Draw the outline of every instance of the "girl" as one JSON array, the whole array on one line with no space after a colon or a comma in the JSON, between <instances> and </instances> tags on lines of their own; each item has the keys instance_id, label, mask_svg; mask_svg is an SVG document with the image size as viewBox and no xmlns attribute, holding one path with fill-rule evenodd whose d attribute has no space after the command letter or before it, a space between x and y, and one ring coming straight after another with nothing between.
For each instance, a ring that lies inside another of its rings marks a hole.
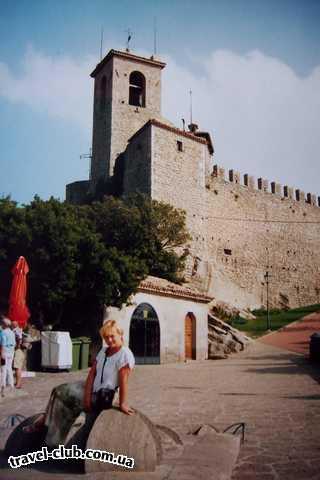
<instances>
[{"instance_id":1,"label":"girl","mask_svg":"<svg viewBox=\"0 0 320 480\"><path fill-rule=\"evenodd\" d=\"M108 320L101 328L99 332L107 346L102 348L98 354L90 370L86 381L63 384L53 389L46 411L29 426L24 427L23 432L30 433L47 429L45 441L47 446L52 447L63 444L74 421L83 410L87 412L87 420L92 424L102 410L111 408L114 396L119 387L119 406L121 411L126 414L131 415L135 412L128 405L128 377L134 366L134 357L130 349L124 346L123 331L114 320Z\"/></svg>"}]
</instances>

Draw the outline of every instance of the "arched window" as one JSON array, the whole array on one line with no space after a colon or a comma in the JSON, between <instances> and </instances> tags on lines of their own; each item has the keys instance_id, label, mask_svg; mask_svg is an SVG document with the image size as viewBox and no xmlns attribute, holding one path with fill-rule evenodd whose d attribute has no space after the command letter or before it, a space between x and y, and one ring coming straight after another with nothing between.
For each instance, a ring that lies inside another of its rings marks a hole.
<instances>
[{"instance_id":1,"label":"arched window","mask_svg":"<svg viewBox=\"0 0 320 480\"><path fill-rule=\"evenodd\" d=\"M107 77L103 76L100 86L100 112L103 113L105 112L106 104L106 78Z\"/></svg>"},{"instance_id":2,"label":"arched window","mask_svg":"<svg viewBox=\"0 0 320 480\"><path fill-rule=\"evenodd\" d=\"M129 81L129 104L140 107L145 107L145 86L146 82L143 74L137 71L135 71L130 74Z\"/></svg>"}]
</instances>

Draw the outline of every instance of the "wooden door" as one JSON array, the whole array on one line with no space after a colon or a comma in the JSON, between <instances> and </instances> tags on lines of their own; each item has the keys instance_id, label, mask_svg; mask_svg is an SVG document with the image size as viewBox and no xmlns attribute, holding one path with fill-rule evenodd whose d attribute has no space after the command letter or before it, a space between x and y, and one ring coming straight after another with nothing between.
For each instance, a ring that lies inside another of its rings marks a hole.
<instances>
[{"instance_id":1,"label":"wooden door","mask_svg":"<svg viewBox=\"0 0 320 480\"><path fill-rule=\"evenodd\" d=\"M192 359L193 357L192 352L193 354L193 321L192 317L188 314L185 318L185 359Z\"/></svg>"}]
</instances>

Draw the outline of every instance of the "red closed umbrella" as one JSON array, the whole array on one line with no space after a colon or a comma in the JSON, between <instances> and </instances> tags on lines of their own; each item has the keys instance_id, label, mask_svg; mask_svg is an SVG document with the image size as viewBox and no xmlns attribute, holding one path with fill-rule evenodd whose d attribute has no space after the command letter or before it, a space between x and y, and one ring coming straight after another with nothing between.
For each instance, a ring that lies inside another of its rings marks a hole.
<instances>
[{"instance_id":1,"label":"red closed umbrella","mask_svg":"<svg viewBox=\"0 0 320 480\"><path fill-rule=\"evenodd\" d=\"M9 308L8 317L13 321L17 321L20 328L24 328L26 326L30 313L28 308L26 304L27 284L26 276L29 271L28 265L24 257L20 256L12 270L13 279L10 293L9 304Z\"/></svg>"}]
</instances>

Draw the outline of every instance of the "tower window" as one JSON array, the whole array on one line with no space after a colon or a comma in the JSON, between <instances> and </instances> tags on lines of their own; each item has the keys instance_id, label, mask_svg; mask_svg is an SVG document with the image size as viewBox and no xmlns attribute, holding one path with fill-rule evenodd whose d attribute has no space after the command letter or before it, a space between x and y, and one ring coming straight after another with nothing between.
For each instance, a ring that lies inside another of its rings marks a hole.
<instances>
[{"instance_id":1,"label":"tower window","mask_svg":"<svg viewBox=\"0 0 320 480\"><path fill-rule=\"evenodd\" d=\"M231 249L224 249L225 256L226 255L232 255L232 253Z\"/></svg>"},{"instance_id":2,"label":"tower window","mask_svg":"<svg viewBox=\"0 0 320 480\"><path fill-rule=\"evenodd\" d=\"M177 150L181 152L183 151L183 143L181 141L177 141Z\"/></svg>"},{"instance_id":3,"label":"tower window","mask_svg":"<svg viewBox=\"0 0 320 480\"><path fill-rule=\"evenodd\" d=\"M141 107L145 107L145 86L146 82L143 74L137 71L135 71L130 74L129 81L129 104L134 106Z\"/></svg>"}]
</instances>

